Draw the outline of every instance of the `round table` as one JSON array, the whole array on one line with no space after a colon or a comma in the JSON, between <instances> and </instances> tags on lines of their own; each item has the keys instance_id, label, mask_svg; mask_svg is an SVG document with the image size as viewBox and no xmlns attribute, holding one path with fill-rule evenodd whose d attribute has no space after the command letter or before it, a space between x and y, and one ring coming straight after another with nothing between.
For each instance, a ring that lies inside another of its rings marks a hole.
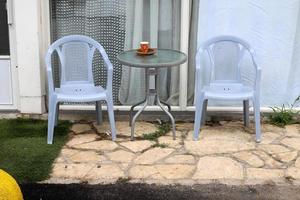
<instances>
[{"instance_id":1,"label":"round table","mask_svg":"<svg viewBox=\"0 0 300 200\"><path fill-rule=\"evenodd\" d=\"M135 122L137 118L146 107L148 104L148 99L153 96L155 100L154 102L170 117L172 124L173 140L176 136L175 129L175 122L174 118L170 112L172 108L167 103L160 101L158 93L158 81L157 77L159 68L177 66L187 61L187 56L183 53L179 51L168 49L156 49L156 53L152 55L137 55L136 50L132 50L126 51L118 55L117 58L121 64L131 67L145 68L145 73L146 95L145 100L136 104L131 107L130 112L130 121L129 123L131 127L131 138L133 141L134 137ZM150 76L155 77L155 89L150 89L149 84ZM133 111L135 107L142 104L144 104L139 111L133 116ZM167 106L168 110L163 106L163 104Z\"/></svg>"}]
</instances>

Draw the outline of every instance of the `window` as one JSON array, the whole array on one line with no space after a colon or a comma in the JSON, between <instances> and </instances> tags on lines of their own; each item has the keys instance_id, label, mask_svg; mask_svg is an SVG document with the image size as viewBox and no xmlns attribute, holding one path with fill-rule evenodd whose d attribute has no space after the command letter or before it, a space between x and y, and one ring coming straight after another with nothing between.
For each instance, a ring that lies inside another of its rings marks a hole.
<instances>
[{"instance_id":1,"label":"window","mask_svg":"<svg viewBox=\"0 0 300 200\"><path fill-rule=\"evenodd\" d=\"M113 88L113 95L115 104L132 104L141 100L144 98L144 76L140 76L142 69L134 69L129 71L124 67L119 64L116 58L119 53L127 49L138 48L139 41L148 40L153 47L179 49L180 47L180 0L161 0L157 1L143 0L136 1L128 0L52 0L51 4L52 42L64 36L72 34L81 34L91 37L100 43L105 49L114 67ZM173 105L178 105L179 99L179 68L173 68L171 69L162 69L159 78L161 82L160 95L163 100L167 101ZM95 71L95 79L97 83L103 86L106 78L106 73L100 59L95 59L93 64ZM59 70L56 70L56 84L59 84ZM135 95L132 96L133 91Z\"/></svg>"}]
</instances>

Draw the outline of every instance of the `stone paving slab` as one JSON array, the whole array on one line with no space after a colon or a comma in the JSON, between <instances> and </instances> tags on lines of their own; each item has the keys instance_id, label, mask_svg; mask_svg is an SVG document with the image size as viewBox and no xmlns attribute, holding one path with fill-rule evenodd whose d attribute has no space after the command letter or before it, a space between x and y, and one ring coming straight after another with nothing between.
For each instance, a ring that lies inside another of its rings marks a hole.
<instances>
[{"instance_id":1,"label":"stone paving slab","mask_svg":"<svg viewBox=\"0 0 300 200\"><path fill-rule=\"evenodd\" d=\"M165 160L165 163L176 164L195 164L195 160L194 156L190 155L175 155L172 157L170 157Z\"/></svg>"},{"instance_id":2,"label":"stone paving slab","mask_svg":"<svg viewBox=\"0 0 300 200\"><path fill-rule=\"evenodd\" d=\"M246 171L247 176L249 180L276 180L284 178L284 170L280 169L272 169L254 168L248 168Z\"/></svg>"},{"instance_id":3,"label":"stone paving slab","mask_svg":"<svg viewBox=\"0 0 300 200\"><path fill-rule=\"evenodd\" d=\"M174 152L174 149L168 148L161 148L158 147L151 149L143 153L137 157L134 161L135 164L153 164L162 159L167 157L169 155Z\"/></svg>"},{"instance_id":4,"label":"stone paving slab","mask_svg":"<svg viewBox=\"0 0 300 200\"><path fill-rule=\"evenodd\" d=\"M111 179L123 178L124 176L124 171L120 169L121 168L116 165L103 165L95 167L94 168L90 170L86 176L85 175L84 179L89 180L106 179L110 180Z\"/></svg>"},{"instance_id":5,"label":"stone paving slab","mask_svg":"<svg viewBox=\"0 0 300 200\"><path fill-rule=\"evenodd\" d=\"M130 142L130 128L127 122L116 122L117 132L119 137L115 142L111 141L109 134L110 128L109 123L105 122L101 125L92 122L88 123L74 124L71 130L71 135L70 139L63 148L59 156L54 162L51 177L46 182L64 183L77 182L102 183L122 181L170 184L176 183L183 184L207 183L248 184L264 184L268 183L285 184L300 184L300 125L290 125L284 128L277 127L269 124L262 124L262 142L256 144L253 124L248 127L244 127L242 122L221 122L215 125L204 126L200 134L199 141L193 141L193 123L180 123L176 124L177 139L173 140L170 133L160 137L155 141L143 140L141 136L146 133L151 133L157 131L157 125L146 122L140 122L136 123L137 136L136 140Z\"/></svg>"},{"instance_id":6,"label":"stone paving slab","mask_svg":"<svg viewBox=\"0 0 300 200\"><path fill-rule=\"evenodd\" d=\"M88 132L92 130L91 126L88 124L75 124L71 127L71 131L72 131L76 134L78 134Z\"/></svg>"},{"instance_id":7,"label":"stone paving slab","mask_svg":"<svg viewBox=\"0 0 300 200\"><path fill-rule=\"evenodd\" d=\"M264 165L264 161L256 155L251 152L247 151L242 152L234 153L233 156L242 161L243 161L249 165L253 167L263 167Z\"/></svg>"},{"instance_id":8,"label":"stone paving slab","mask_svg":"<svg viewBox=\"0 0 300 200\"><path fill-rule=\"evenodd\" d=\"M141 140L143 141L134 141L122 142L118 144L126 148L135 153L141 152L149 148L153 145L155 144L155 142L146 140Z\"/></svg>"},{"instance_id":9,"label":"stone paving slab","mask_svg":"<svg viewBox=\"0 0 300 200\"><path fill-rule=\"evenodd\" d=\"M192 178L195 179L203 179L207 180L212 179L236 179L241 180L244 178L243 171L243 166L239 163L236 161L232 159L227 157L222 157L206 156L201 158L200 158L198 163L196 172Z\"/></svg>"}]
</instances>

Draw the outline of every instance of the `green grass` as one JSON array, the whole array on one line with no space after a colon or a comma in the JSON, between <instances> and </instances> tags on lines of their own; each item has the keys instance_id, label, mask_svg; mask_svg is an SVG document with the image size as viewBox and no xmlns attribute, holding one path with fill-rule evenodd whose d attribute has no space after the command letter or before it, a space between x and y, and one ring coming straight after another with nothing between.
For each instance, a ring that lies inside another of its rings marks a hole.
<instances>
[{"instance_id":1,"label":"green grass","mask_svg":"<svg viewBox=\"0 0 300 200\"><path fill-rule=\"evenodd\" d=\"M66 121L60 121L58 126L55 130L54 139L54 143L51 145L47 145L46 141L47 133L47 121L41 120L18 118L20 119L8 119L0 120L0 168L8 172L20 183L30 183L44 180L49 177L49 173L51 172L51 166L53 162L58 155L67 138L68 131L71 124Z\"/></svg>"},{"instance_id":2,"label":"green grass","mask_svg":"<svg viewBox=\"0 0 300 200\"><path fill-rule=\"evenodd\" d=\"M160 124L159 125L158 130L153 133L143 134L143 139L149 140L152 141L157 141L158 138L165 135L171 130L171 125L169 123L163 122Z\"/></svg>"}]
</instances>

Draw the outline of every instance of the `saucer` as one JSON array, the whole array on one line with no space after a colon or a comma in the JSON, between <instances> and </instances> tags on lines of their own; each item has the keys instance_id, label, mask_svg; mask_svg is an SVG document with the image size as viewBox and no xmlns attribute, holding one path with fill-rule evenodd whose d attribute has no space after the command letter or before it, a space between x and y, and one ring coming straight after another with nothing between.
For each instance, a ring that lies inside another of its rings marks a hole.
<instances>
[{"instance_id":1,"label":"saucer","mask_svg":"<svg viewBox=\"0 0 300 200\"><path fill-rule=\"evenodd\" d=\"M152 55L156 53L156 49L150 48L149 47L148 52L144 53L144 51L143 53L141 49L137 49L136 52L138 55L144 56L148 55Z\"/></svg>"}]
</instances>

